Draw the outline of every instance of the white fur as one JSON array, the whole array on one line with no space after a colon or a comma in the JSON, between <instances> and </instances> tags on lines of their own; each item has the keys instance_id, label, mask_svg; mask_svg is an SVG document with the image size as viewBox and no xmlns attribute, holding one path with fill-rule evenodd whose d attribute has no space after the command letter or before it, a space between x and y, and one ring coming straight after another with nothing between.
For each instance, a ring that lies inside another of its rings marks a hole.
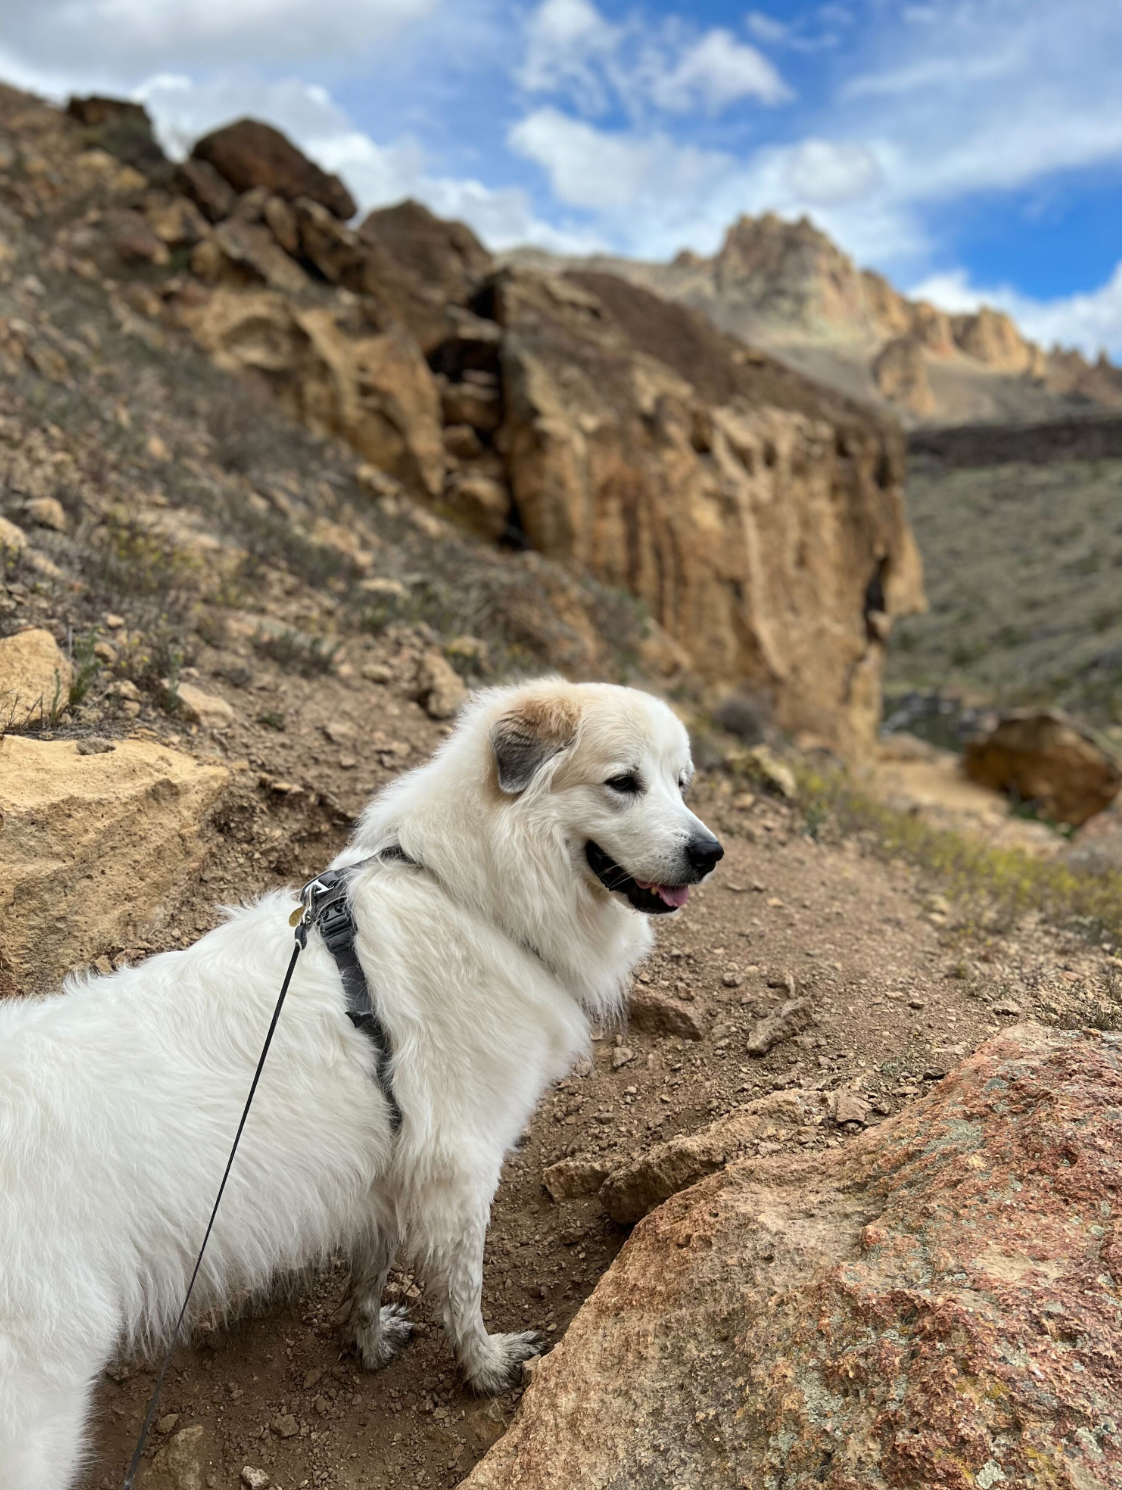
<instances>
[{"instance_id":1,"label":"white fur","mask_svg":"<svg viewBox=\"0 0 1122 1490\"><path fill-rule=\"evenodd\" d=\"M205 1259L197 1294L200 1311L267 1287L273 1277L346 1248L354 1258L351 1336L368 1367L383 1364L409 1332L401 1314L379 1306L387 1271L400 1244L438 1297L451 1344L470 1383L483 1392L501 1388L533 1346L531 1335L487 1336L480 1313L484 1234L502 1163L548 1084L562 1076L588 1039L588 1021L616 1014L633 966L651 944L650 923L600 886L582 857L589 836L635 875L671 881L685 838L701 827L680 798L690 768L686 733L666 706L633 690L550 681L480 694L432 762L398 781L371 804L340 863L357 863L394 840L423 867L373 860L356 871L353 888L359 951L394 1051L392 1082L404 1123L394 1137L366 1038L347 1021L338 972L317 934L301 957ZM92 1383L117 1350L159 1343L176 1317L292 946L293 893L278 891L239 911L194 945L103 977L72 981L61 995L0 1005L0 1490L65 1490L79 1470ZM491 734L497 720L526 703L560 704L577 723L570 738L553 742L526 789L508 797L498 789ZM603 781L637 767L647 783L642 799L623 801Z\"/></svg>"}]
</instances>

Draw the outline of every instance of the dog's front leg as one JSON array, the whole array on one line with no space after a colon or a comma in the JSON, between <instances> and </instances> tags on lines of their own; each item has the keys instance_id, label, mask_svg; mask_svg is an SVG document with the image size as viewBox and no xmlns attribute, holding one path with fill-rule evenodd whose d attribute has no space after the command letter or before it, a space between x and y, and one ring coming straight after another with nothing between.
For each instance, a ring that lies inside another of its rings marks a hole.
<instances>
[{"instance_id":1,"label":"dog's front leg","mask_svg":"<svg viewBox=\"0 0 1122 1490\"><path fill-rule=\"evenodd\" d=\"M418 1205L416 1219L423 1257L426 1283L441 1308L444 1327L468 1384L480 1394L491 1395L508 1389L519 1380L521 1362L538 1353L538 1337L535 1331L488 1334L481 1313L484 1248L491 1197L491 1191L464 1178L427 1188Z\"/></svg>"},{"instance_id":2,"label":"dog's front leg","mask_svg":"<svg viewBox=\"0 0 1122 1490\"><path fill-rule=\"evenodd\" d=\"M365 1369L372 1371L385 1366L400 1347L409 1341L412 1326L402 1305L382 1305L382 1298L398 1244L397 1220L387 1207L372 1199L369 1233L355 1250L352 1260L350 1310L345 1326L346 1338L352 1343Z\"/></svg>"}]
</instances>

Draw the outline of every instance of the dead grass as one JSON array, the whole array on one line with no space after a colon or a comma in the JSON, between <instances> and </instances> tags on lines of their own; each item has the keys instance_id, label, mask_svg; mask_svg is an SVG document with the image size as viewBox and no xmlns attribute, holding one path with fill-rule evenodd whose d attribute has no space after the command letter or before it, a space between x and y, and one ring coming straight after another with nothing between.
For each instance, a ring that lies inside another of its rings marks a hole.
<instances>
[{"instance_id":1,"label":"dead grass","mask_svg":"<svg viewBox=\"0 0 1122 1490\"><path fill-rule=\"evenodd\" d=\"M933 827L913 815L888 806L860 790L843 772L826 772L804 767L797 771L800 807L813 837L828 823L845 836L859 835L885 857L902 859L929 874L958 908L966 931L1004 930L1032 911L1054 924L1075 928L1090 939L1122 939L1122 872L1097 875L1078 873L1059 861L1036 859L1016 848L994 848L963 834Z\"/></svg>"}]
</instances>

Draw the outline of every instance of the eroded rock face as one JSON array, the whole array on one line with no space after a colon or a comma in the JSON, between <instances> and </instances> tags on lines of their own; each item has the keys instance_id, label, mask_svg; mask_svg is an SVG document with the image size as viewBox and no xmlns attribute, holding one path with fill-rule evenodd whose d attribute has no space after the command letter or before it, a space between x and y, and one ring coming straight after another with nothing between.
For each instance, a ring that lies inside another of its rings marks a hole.
<instances>
[{"instance_id":1,"label":"eroded rock face","mask_svg":"<svg viewBox=\"0 0 1122 1490\"><path fill-rule=\"evenodd\" d=\"M508 271L497 283L505 417L500 439L521 521L535 548L639 595L704 679L743 682L772 701L779 725L826 739L845 755L858 759L872 750L886 627L869 619L908 613L923 606L920 560L907 522L902 497L903 449L896 428L727 339L699 315L604 274L547 278Z\"/></svg>"},{"instance_id":2,"label":"eroded rock face","mask_svg":"<svg viewBox=\"0 0 1122 1490\"><path fill-rule=\"evenodd\" d=\"M0 992L28 991L55 984L60 976L110 949L132 944L173 908L174 890L195 872L205 856L207 816L229 780L228 771L151 742L124 740L105 752L81 755L75 741L41 741L10 735L0 740Z\"/></svg>"},{"instance_id":3,"label":"eroded rock face","mask_svg":"<svg viewBox=\"0 0 1122 1490\"><path fill-rule=\"evenodd\" d=\"M965 774L980 784L1012 795L1022 802L1035 804L1044 817L1076 827L1110 806L1122 786L1122 769L1119 762L1073 721L1059 711L1024 709L1008 712L990 733L967 744L964 759Z\"/></svg>"},{"instance_id":4,"label":"eroded rock face","mask_svg":"<svg viewBox=\"0 0 1122 1490\"><path fill-rule=\"evenodd\" d=\"M340 435L374 464L423 494L436 495L442 487L445 460L439 395L432 375L414 340L398 325L372 326L359 311L344 305L304 305L279 293L221 288L182 309L180 316L200 344L230 370L250 369L265 376L285 408L317 432Z\"/></svg>"},{"instance_id":5,"label":"eroded rock face","mask_svg":"<svg viewBox=\"0 0 1122 1490\"><path fill-rule=\"evenodd\" d=\"M358 211L355 202L339 178L324 171L309 159L278 130L258 120L243 119L209 134L197 141L191 152L193 158L207 162L239 193L259 186L290 200L305 196L320 203L339 218L348 219Z\"/></svg>"},{"instance_id":6,"label":"eroded rock face","mask_svg":"<svg viewBox=\"0 0 1122 1490\"><path fill-rule=\"evenodd\" d=\"M465 1482L475 1490L549 1490L559 1486L798 1490L915 1490L919 1487L1108 1490L1122 1481L1122 1445L1115 1427L1122 1383L1122 1261L1118 1225L1122 1161L1116 1138L1122 1111L1122 1036L1019 1027L990 1041L925 1098L828 1157L742 1161L669 1200L640 1225L556 1349L540 1364L512 1427Z\"/></svg>"}]
</instances>

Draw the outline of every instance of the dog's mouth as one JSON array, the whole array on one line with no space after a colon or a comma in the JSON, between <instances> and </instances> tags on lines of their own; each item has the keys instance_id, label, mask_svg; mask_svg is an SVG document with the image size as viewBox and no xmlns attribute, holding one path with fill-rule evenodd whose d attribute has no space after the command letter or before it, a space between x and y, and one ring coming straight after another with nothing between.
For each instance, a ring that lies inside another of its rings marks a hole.
<instances>
[{"instance_id":1,"label":"dog's mouth","mask_svg":"<svg viewBox=\"0 0 1122 1490\"><path fill-rule=\"evenodd\" d=\"M687 903L689 896L689 885L665 885L638 879L630 875L595 843L589 839L586 845L586 859L603 886L609 891L623 893L634 908L646 914L665 914L676 910Z\"/></svg>"}]
</instances>

